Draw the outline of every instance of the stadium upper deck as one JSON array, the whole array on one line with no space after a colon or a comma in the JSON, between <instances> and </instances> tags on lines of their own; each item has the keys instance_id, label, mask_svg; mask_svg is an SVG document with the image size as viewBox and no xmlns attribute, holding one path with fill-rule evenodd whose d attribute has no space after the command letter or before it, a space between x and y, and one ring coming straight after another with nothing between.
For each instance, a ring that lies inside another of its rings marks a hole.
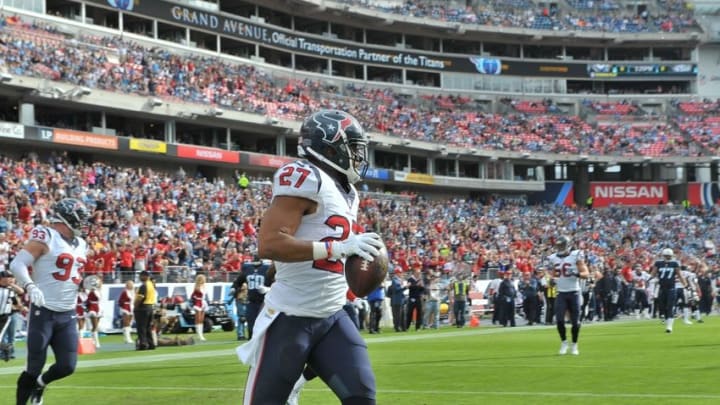
<instances>
[{"instance_id":1,"label":"stadium upper deck","mask_svg":"<svg viewBox=\"0 0 720 405\"><path fill-rule=\"evenodd\" d=\"M164 95L179 100L204 103L265 116L270 127L276 118L294 121L315 107L342 107L360 116L368 127L391 136L389 143L381 136L376 137L375 158L380 167L440 174L484 172L482 160L506 156L484 151L512 151L520 161L534 153L530 167L560 160L581 161L609 155L608 161L646 162L643 158L705 156L707 161L716 154L715 123L710 117L688 117L678 106L694 106L687 94L692 91L695 73L692 52L699 38L688 33L668 33L668 39L652 47L641 33L620 41L615 33L602 40L577 35L578 40L593 43L602 51L604 63L627 57L626 64L566 63L571 67L566 73L550 62L540 66L554 66L552 82L564 82L569 92L570 77L579 65L591 89L608 93L597 83L629 93L656 90L680 92L676 102L655 93L650 100L628 94L626 99L564 96L540 97L533 95L494 94L447 85L462 74L500 83L501 77L473 72L432 72L341 61L331 57L319 58L258 40L226 36L191 20L221 16L225 24L237 22L276 34L290 26L297 37L315 38L316 30L326 30L328 40L348 42L381 50L398 45L379 40L383 34L411 49L430 48L428 55L443 54L446 45L460 52L479 35L444 28L446 35L436 44L410 27L418 22L384 25L379 17L366 29L354 27L346 29L332 21L317 26L318 19L292 15L240 1L222 2L239 10L229 17L225 14L184 14L188 7L174 5L169 15L142 15L140 6L129 14L109 7L107 1L63 2L49 0L46 13L61 17L43 17L55 24L69 18L63 32L73 32L79 43L70 41L59 55L51 42L41 49L30 38L18 48L25 57L24 45L44 52L49 70L20 60L21 74L58 76L62 81L145 96ZM119 133L234 149L261 150L273 154L292 154L292 136L274 140L251 135L249 143L221 135L225 121L185 131L178 122L195 117L156 115L154 129L128 124L134 112L108 121L105 111L79 125L76 113L83 100L74 99L75 106L56 113L37 107L37 123L88 130L111 123ZM505 46L510 77L527 82L544 80L531 73L525 75L512 71L513 66L526 66L534 58L563 41L559 32L528 45L513 42L538 30L522 28L523 35L511 30L497 34L492 41L478 41L481 51L496 52L496 44ZM126 36L124 40L76 36L79 30ZM622 75L623 67L649 67L652 75ZM590 66L609 65L611 70L591 78ZM491 170L510 174L510 178L526 178L510 166ZM102 45L107 60L100 60L88 45ZM654 63L633 61L633 52L646 55ZM250 60L231 57L251 48ZM574 52L572 45L559 46L565 57ZM80 59L63 63L65 50ZM73 73L76 68L91 68L92 75ZM155 83L157 71L166 75L162 83ZM242 89L227 85L241 81L248 86ZM106 62L120 69L103 72ZM667 50L682 43L679 53ZM511 96L513 103L502 103L501 98ZM673 73L687 73L682 82ZM372 75L372 84L358 82ZM161 53L151 47L160 45L167 50ZM155 6L165 2L134 3ZM192 74L186 74L189 66L194 66ZM411 82L431 86L409 86ZM435 27L431 21L423 29ZM399 144L391 138L403 138Z\"/></svg>"}]
</instances>

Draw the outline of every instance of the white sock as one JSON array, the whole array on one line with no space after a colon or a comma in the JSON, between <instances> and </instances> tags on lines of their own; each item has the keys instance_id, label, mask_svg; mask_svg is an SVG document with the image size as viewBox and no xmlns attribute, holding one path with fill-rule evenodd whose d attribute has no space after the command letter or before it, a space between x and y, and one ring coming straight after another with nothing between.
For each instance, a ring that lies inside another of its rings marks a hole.
<instances>
[{"instance_id":1,"label":"white sock","mask_svg":"<svg viewBox=\"0 0 720 405\"><path fill-rule=\"evenodd\" d=\"M293 389L304 386L304 384L308 381L304 376L302 373L301 375L294 385Z\"/></svg>"},{"instance_id":2,"label":"white sock","mask_svg":"<svg viewBox=\"0 0 720 405\"><path fill-rule=\"evenodd\" d=\"M37 384L42 387L44 387L46 385L42 379L42 375L39 375L36 380Z\"/></svg>"}]
</instances>

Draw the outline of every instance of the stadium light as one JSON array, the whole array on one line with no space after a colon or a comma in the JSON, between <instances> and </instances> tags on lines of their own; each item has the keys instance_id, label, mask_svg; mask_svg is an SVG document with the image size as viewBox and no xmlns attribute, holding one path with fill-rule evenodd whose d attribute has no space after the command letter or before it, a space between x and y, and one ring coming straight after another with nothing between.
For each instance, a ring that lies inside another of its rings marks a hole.
<instances>
[{"instance_id":1,"label":"stadium light","mask_svg":"<svg viewBox=\"0 0 720 405\"><path fill-rule=\"evenodd\" d=\"M584 161L588 160L589 156L587 155L580 155L579 158L579 160Z\"/></svg>"},{"instance_id":2,"label":"stadium light","mask_svg":"<svg viewBox=\"0 0 720 405\"><path fill-rule=\"evenodd\" d=\"M405 138L402 142L403 145L407 145L406 146L411 144L411 141L406 139Z\"/></svg>"},{"instance_id":3,"label":"stadium light","mask_svg":"<svg viewBox=\"0 0 720 405\"><path fill-rule=\"evenodd\" d=\"M8 82L12 80L12 75L11 75L7 73L0 73L0 82Z\"/></svg>"},{"instance_id":4,"label":"stadium light","mask_svg":"<svg viewBox=\"0 0 720 405\"><path fill-rule=\"evenodd\" d=\"M163 105L163 101L161 99L157 98L151 98L147 100L147 105L152 108L157 107L159 107Z\"/></svg>"}]
</instances>

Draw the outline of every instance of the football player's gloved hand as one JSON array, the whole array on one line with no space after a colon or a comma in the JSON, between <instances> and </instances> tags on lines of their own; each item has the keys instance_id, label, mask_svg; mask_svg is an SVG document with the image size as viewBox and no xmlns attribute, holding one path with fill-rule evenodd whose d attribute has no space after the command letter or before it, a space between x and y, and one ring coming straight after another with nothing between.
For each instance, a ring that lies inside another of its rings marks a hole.
<instances>
[{"instance_id":1,"label":"football player's gloved hand","mask_svg":"<svg viewBox=\"0 0 720 405\"><path fill-rule=\"evenodd\" d=\"M257 287L257 291L261 294L266 294L270 289L269 287L262 285L261 285Z\"/></svg>"},{"instance_id":2,"label":"football player's gloved hand","mask_svg":"<svg viewBox=\"0 0 720 405\"><path fill-rule=\"evenodd\" d=\"M45 300L43 292L33 283L26 285L26 290L30 300L32 304L39 307L44 306Z\"/></svg>"},{"instance_id":3,"label":"football player's gloved hand","mask_svg":"<svg viewBox=\"0 0 720 405\"><path fill-rule=\"evenodd\" d=\"M337 241L332 243L331 250L329 257L330 258L335 260L353 255L359 255L364 259L371 262L373 261L375 256L379 255L379 251L384 245L377 233L369 233L353 234L351 233L348 238L342 241Z\"/></svg>"}]
</instances>

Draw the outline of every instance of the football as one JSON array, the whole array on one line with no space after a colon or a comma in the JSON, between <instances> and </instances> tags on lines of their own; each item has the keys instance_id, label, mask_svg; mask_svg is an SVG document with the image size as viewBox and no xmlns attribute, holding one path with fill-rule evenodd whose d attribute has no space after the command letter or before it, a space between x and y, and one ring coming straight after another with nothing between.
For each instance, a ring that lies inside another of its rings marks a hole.
<instances>
[{"instance_id":1,"label":"football","mask_svg":"<svg viewBox=\"0 0 720 405\"><path fill-rule=\"evenodd\" d=\"M387 250L384 246L380 249L380 253L371 263L356 255L348 256L345 262L345 275L347 283L351 291L358 297L364 297L380 286L386 278L389 264Z\"/></svg>"}]
</instances>

